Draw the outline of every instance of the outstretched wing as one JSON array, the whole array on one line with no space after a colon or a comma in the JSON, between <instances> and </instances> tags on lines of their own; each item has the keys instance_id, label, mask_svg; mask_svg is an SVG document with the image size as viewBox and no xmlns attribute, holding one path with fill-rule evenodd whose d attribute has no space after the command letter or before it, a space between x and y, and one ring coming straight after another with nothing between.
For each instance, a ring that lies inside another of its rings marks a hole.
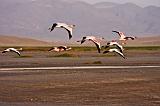
<instances>
[{"instance_id":1,"label":"outstretched wing","mask_svg":"<svg viewBox=\"0 0 160 106\"><path fill-rule=\"evenodd\" d=\"M120 51L122 53L124 49L123 48L120 44L116 43L117 44L114 44Z\"/></svg>"},{"instance_id":2,"label":"outstretched wing","mask_svg":"<svg viewBox=\"0 0 160 106\"><path fill-rule=\"evenodd\" d=\"M48 50L49 51L50 51L54 49L54 47L53 47Z\"/></svg>"},{"instance_id":3,"label":"outstretched wing","mask_svg":"<svg viewBox=\"0 0 160 106\"><path fill-rule=\"evenodd\" d=\"M121 38L120 32L118 31L111 31L117 33Z\"/></svg>"},{"instance_id":4,"label":"outstretched wing","mask_svg":"<svg viewBox=\"0 0 160 106\"><path fill-rule=\"evenodd\" d=\"M11 51L17 53L20 57L20 52L17 50L11 50Z\"/></svg>"},{"instance_id":5,"label":"outstretched wing","mask_svg":"<svg viewBox=\"0 0 160 106\"><path fill-rule=\"evenodd\" d=\"M125 36L123 32L115 31L111 31L117 33L120 37L121 38L125 38Z\"/></svg>"},{"instance_id":6,"label":"outstretched wing","mask_svg":"<svg viewBox=\"0 0 160 106\"><path fill-rule=\"evenodd\" d=\"M120 46L116 45L116 46L120 51L122 54L123 50Z\"/></svg>"},{"instance_id":7,"label":"outstretched wing","mask_svg":"<svg viewBox=\"0 0 160 106\"><path fill-rule=\"evenodd\" d=\"M116 49L114 52L115 52L125 59L125 55L124 57L123 53Z\"/></svg>"},{"instance_id":8,"label":"outstretched wing","mask_svg":"<svg viewBox=\"0 0 160 106\"><path fill-rule=\"evenodd\" d=\"M97 48L99 54L101 52L100 49L100 45L96 43L95 44Z\"/></svg>"},{"instance_id":9,"label":"outstretched wing","mask_svg":"<svg viewBox=\"0 0 160 106\"><path fill-rule=\"evenodd\" d=\"M119 31L112 30L114 31L111 31L119 34Z\"/></svg>"},{"instance_id":10,"label":"outstretched wing","mask_svg":"<svg viewBox=\"0 0 160 106\"><path fill-rule=\"evenodd\" d=\"M128 40L129 39L134 40L136 38L132 37L126 37L124 38Z\"/></svg>"},{"instance_id":11,"label":"outstretched wing","mask_svg":"<svg viewBox=\"0 0 160 106\"><path fill-rule=\"evenodd\" d=\"M100 50L101 46L100 48L100 43L97 42L93 40L91 40L96 46L99 54L101 52Z\"/></svg>"},{"instance_id":12,"label":"outstretched wing","mask_svg":"<svg viewBox=\"0 0 160 106\"><path fill-rule=\"evenodd\" d=\"M3 50L5 51L2 51L2 53L6 53L8 51Z\"/></svg>"},{"instance_id":13,"label":"outstretched wing","mask_svg":"<svg viewBox=\"0 0 160 106\"><path fill-rule=\"evenodd\" d=\"M72 37L72 28L66 27L68 28L64 27L62 28L66 29L69 35L69 39L73 38Z\"/></svg>"}]
</instances>

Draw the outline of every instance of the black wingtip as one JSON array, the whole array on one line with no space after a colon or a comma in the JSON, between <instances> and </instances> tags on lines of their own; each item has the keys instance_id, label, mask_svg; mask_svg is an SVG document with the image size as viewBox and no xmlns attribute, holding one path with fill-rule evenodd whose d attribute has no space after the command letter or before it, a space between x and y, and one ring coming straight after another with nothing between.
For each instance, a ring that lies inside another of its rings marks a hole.
<instances>
[{"instance_id":1,"label":"black wingtip","mask_svg":"<svg viewBox=\"0 0 160 106\"><path fill-rule=\"evenodd\" d=\"M109 52L110 51L104 51L103 54L105 54Z\"/></svg>"},{"instance_id":2,"label":"black wingtip","mask_svg":"<svg viewBox=\"0 0 160 106\"><path fill-rule=\"evenodd\" d=\"M54 30L51 28L50 31L51 32Z\"/></svg>"},{"instance_id":3,"label":"black wingtip","mask_svg":"<svg viewBox=\"0 0 160 106\"><path fill-rule=\"evenodd\" d=\"M82 39L81 44L85 42L85 40L83 40Z\"/></svg>"},{"instance_id":4,"label":"black wingtip","mask_svg":"<svg viewBox=\"0 0 160 106\"><path fill-rule=\"evenodd\" d=\"M127 58L123 55L120 56L124 58L122 59L126 59Z\"/></svg>"},{"instance_id":5,"label":"black wingtip","mask_svg":"<svg viewBox=\"0 0 160 106\"><path fill-rule=\"evenodd\" d=\"M72 37L72 36L71 32L67 29L66 29L68 31L69 37L69 41Z\"/></svg>"},{"instance_id":6,"label":"black wingtip","mask_svg":"<svg viewBox=\"0 0 160 106\"><path fill-rule=\"evenodd\" d=\"M108 45L104 47L106 48L105 49L109 47Z\"/></svg>"},{"instance_id":7,"label":"black wingtip","mask_svg":"<svg viewBox=\"0 0 160 106\"><path fill-rule=\"evenodd\" d=\"M8 51L2 51L2 53L6 53Z\"/></svg>"},{"instance_id":8,"label":"black wingtip","mask_svg":"<svg viewBox=\"0 0 160 106\"><path fill-rule=\"evenodd\" d=\"M48 50L49 52L54 49L53 47Z\"/></svg>"},{"instance_id":9,"label":"black wingtip","mask_svg":"<svg viewBox=\"0 0 160 106\"><path fill-rule=\"evenodd\" d=\"M112 30L112 32L119 33L118 31Z\"/></svg>"},{"instance_id":10,"label":"black wingtip","mask_svg":"<svg viewBox=\"0 0 160 106\"><path fill-rule=\"evenodd\" d=\"M69 41L72 37L73 36L69 36Z\"/></svg>"},{"instance_id":11,"label":"black wingtip","mask_svg":"<svg viewBox=\"0 0 160 106\"><path fill-rule=\"evenodd\" d=\"M123 53L123 52L120 48L120 52Z\"/></svg>"},{"instance_id":12,"label":"black wingtip","mask_svg":"<svg viewBox=\"0 0 160 106\"><path fill-rule=\"evenodd\" d=\"M98 49L98 53L101 53L100 49L99 51Z\"/></svg>"}]
</instances>

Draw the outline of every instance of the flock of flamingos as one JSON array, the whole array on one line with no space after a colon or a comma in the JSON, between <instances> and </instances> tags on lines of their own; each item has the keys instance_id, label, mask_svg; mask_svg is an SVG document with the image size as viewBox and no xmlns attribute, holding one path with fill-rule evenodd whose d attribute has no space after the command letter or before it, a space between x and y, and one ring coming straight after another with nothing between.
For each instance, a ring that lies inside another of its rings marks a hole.
<instances>
[{"instance_id":1,"label":"flock of flamingos","mask_svg":"<svg viewBox=\"0 0 160 106\"><path fill-rule=\"evenodd\" d=\"M117 31L111 31L118 34L120 38L118 40L114 40L107 42L108 43L104 46L101 46L101 42L102 42L104 38L102 37L89 36L85 36L80 40L76 41L79 42L81 43L79 44L83 44L86 41L90 41L94 43L96 46L99 54L100 52L101 54L101 48L105 48L105 49L111 46L115 46L115 48L111 48L103 52L104 54L110 52L114 52L118 54L125 59L125 57L123 53L124 49L123 48L122 44L126 44L127 40L134 40L137 38L133 36L125 36L123 32ZM50 30L50 32L54 30L56 28L61 28L65 29L68 33L69 37L69 39L71 39L73 34L73 30L75 27L75 25L71 25L64 23L53 23L53 25L47 30ZM52 47L51 49L48 50L50 51L55 50L53 51L57 51L57 52L70 50L72 48L65 46L60 46L56 47ZM8 48L3 51L1 52L3 53L10 52L14 52L18 54L19 56L21 55L20 52L22 49L23 48L18 49L12 48ZM118 42L121 41L121 42L121 44L120 43Z\"/></svg>"}]
</instances>

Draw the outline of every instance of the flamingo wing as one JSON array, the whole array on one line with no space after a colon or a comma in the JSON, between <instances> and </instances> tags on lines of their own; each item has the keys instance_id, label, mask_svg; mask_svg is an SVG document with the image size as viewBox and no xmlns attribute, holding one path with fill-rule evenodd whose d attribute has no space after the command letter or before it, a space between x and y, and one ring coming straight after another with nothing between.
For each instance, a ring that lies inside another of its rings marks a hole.
<instances>
[{"instance_id":1,"label":"flamingo wing","mask_svg":"<svg viewBox=\"0 0 160 106\"><path fill-rule=\"evenodd\" d=\"M62 28L66 29L69 35L69 39L73 38L72 37L72 28L68 28L64 27Z\"/></svg>"},{"instance_id":2,"label":"flamingo wing","mask_svg":"<svg viewBox=\"0 0 160 106\"><path fill-rule=\"evenodd\" d=\"M102 52L100 50L100 43L90 39L96 46L98 51L98 53Z\"/></svg>"},{"instance_id":3,"label":"flamingo wing","mask_svg":"<svg viewBox=\"0 0 160 106\"><path fill-rule=\"evenodd\" d=\"M124 57L123 52L122 54L119 50L115 49L116 50L112 52L115 52L125 59L125 55Z\"/></svg>"},{"instance_id":4,"label":"flamingo wing","mask_svg":"<svg viewBox=\"0 0 160 106\"><path fill-rule=\"evenodd\" d=\"M50 51L54 49L54 47L53 47L48 50L49 51Z\"/></svg>"},{"instance_id":5,"label":"flamingo wing","mask_svg":"<svg viewBox=\"0 0 160 106\"><path fill-rule=\"evenodd\" d=\"M20 52L17 50L11 50L11 51L17 53L20 57Z\"/></svg>"}]
</instances>

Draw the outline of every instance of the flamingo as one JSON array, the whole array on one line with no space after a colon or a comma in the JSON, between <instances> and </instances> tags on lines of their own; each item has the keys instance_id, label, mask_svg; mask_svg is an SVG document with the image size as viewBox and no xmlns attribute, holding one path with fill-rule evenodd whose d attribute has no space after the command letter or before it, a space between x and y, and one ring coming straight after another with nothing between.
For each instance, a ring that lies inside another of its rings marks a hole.
<instances>
[{"instance_id":1,"label":"flamingo","mask_svg":"<svg viewBox=\"0 0 160 106\"><path fill-rule=\"evenodd\" d=\"M100 52L101 46L100 45L100 41L104 39L105 38L98 38L94 36L86 36L84 37L83 37L81 41L77 41L77 42L81 42L81 44L85 42L87 40L92 41L96 46L99 54Z\"/></svg>"},{"instance_id":2,"label":"flamingo","mask_svg":"<svg viewBox=\"0 0 160 106\"><path fill-rule=\"evenodd\" d=\"M122 32L118 31L111 31L117 33L120 37L119 41L120 40L121 41L125 41L124 43L126 44L127 39L128 40L132 39L130 40L134 40L138 37L130 36L124 36L126 35Z\"/></svg>"},{"instance_id":3,"label":"flamingo","mask_svg":"<svg viewBox=\"0 0 160 106\"><path fill-rule=\"evenodd\" d=\"M71 39L72 38L73 28L75 28L75 25L69 25L65 23L61 23L57 22L59 23L53 23L52 27L47 30L50 30L50 32L54 30L54 28L64 28L66 31L67 29L67 31L69 35L69 39Z\"/></svg>"},{"instance_id":4,"label":"flamingo","mask_svg":"<svg viewBox=\"0 0 160 106\"><path fill-rule=\"evenodd\" d=\"M57 52L63 51L67 51L73 49L71 47L63 46L59 46L57 47L53 47L47 51L52 51L53 50Z\"/></svg>"},{"instance_id":5,"label":"flamingo","mask_svg":"<svg viewBox=\"0 0 160 106\"><path fill-rule=\"evenodd\" d=\"M111 49L110 49L103 52L103 54L110 52L114 52L118 54L125 59L125 58L124 54L117 49L115 48Z\"/></svg>"},{"instance_id":6,"label":"flamingo","mask_svg":"<svg viewBox=\"0 0 160 106\"><path fill-rule=\"evenodd\" d=\"M14 52L18 54L20 57L20 52L17 50L22 50L22 48L18 49L12 48L8 48L3 51L1 52L3 53L10 52Z\"/></svg>"},{"instance_id":7,"label":"flamingo","mask_svg":"<svg viewBox=\"0 0 160 106\"><path fill-rule=\"evenodd\" d=\"M113 45L117 47L120 51L122 53L124 49L122 45L121 45L117 42L115 40L111 40L113 41L108 42L106 46L104 47L107 48L110 46L114 46Z\"/></svg>"}]
</instances>

